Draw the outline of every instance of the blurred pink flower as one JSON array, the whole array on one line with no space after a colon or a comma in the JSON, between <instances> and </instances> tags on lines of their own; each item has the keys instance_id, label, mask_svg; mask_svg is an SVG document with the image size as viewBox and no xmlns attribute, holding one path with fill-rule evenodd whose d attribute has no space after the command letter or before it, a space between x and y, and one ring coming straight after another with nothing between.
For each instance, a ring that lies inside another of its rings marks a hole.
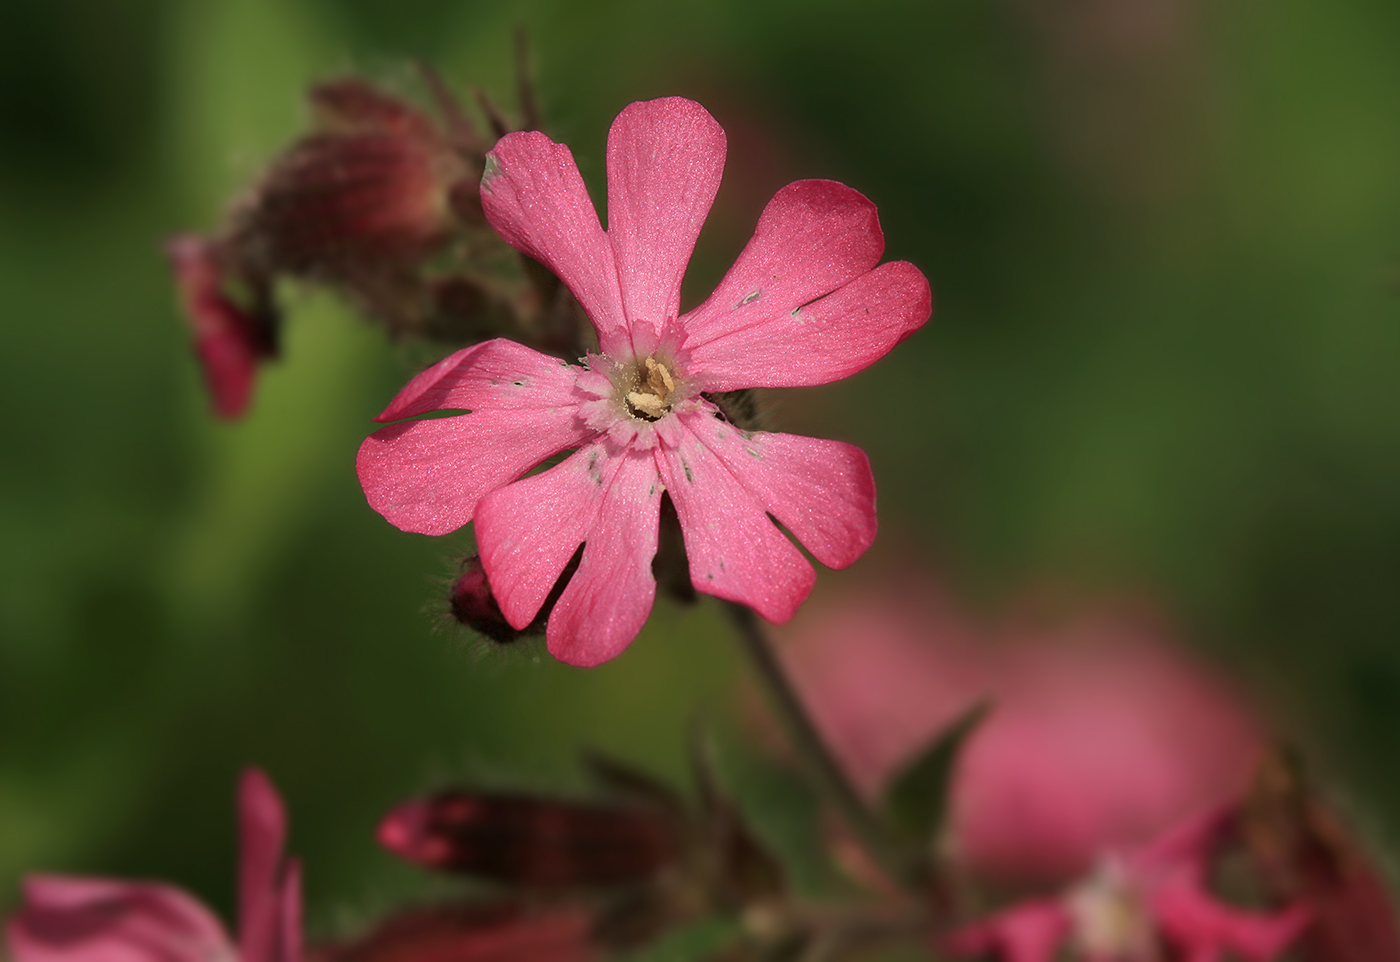
<instances>
[{"instance_id":1,"label":"blurred pink flower","mask_svg":"<svg viewBox=\"0 0 1400 962\"><path fill-rule=\"evenodd\" d=\"M14 962L299 962L301 955L300 872L296 862L282 863L286 826L283 804L269 780L258 769L244 772L239 787L240 856L238 941L235 945L217 918L204 905L178 888L160 883L59 876L31 876L24 882L24 903L7 924L6 933Z\"/></svg>"},{"instance_id":2,"label":"blurred pink flower","mask_svg":"<svg viewBox=\"0 0 1400 962\"><path fill-rule=\"evenodd\" d=\"M258 364L275 355L276 321L266 293L252 284L248 304L239 303L226 288L235 278L227 277L220 243L201 235L183 235L169 240L166 249L181 299L183 311L193 333L193 344L216 416L233 420L245 414L250 402Z\"/></svg>"},{"instance_id":3,"label":"blurred pink flower","mask_svg":"<svg viewBox=\"0 0 1400 962\"><path fill-rule=\"evenodd\" d=\"M982 877L1013 882L1060 882L1082 874L1107 852L1141 846L1193 813L1238 796L1248 783L1263 742L1253 714L1227 685L1167 643L1165 630L1150 617L1107 608L1087 613L1050 630L1014 623L986 629L956 609L930 581L909 580L869 593L814 605L792 624L783 655L819 727L861 790L873 797L942 730L982 699L991 699L992 711L965 744L951 790L947 843L960 863Z\"/></svg>"},{"instance_id":4,"label":"blurred pink flower","mask_svg":"<svg viewBox=\"0 0 1400 962\"><path fill-rule=\"evenodd\" d=\"M604 232L569 149L537 132L507 134L488 155L481 198L486 217L508 243L553 270L575 295L597 330L600 351L581 368L499 339L454 354L415 378L377 419L397 422L366 439L357 461L369 504L403 530L439 535L476 521L476 539L492 592L511 626L528 627L581 544L583 557L546 623L549 652L565 662L593 666L618 655L638 633L653 606L660 497L669 492L682 528L695 589L748 605L774 623L789 619L813 586L815 571L769 516L781 523L823 564L843 568L861 555L875 537L874 484L865 454L851 445L784 434L744 431L726 421L706 394L743 388L815 385L840 379L867 367L928 319L933 306L928 282L912 264L879 262L884 242L873 204L856 191L831 181L801 180L781 190L766 207L753 238L708 301L682 316L679 312L681 278L720 181L726 148L724 132L702 107L681 98L631 104L614 121L608 140L609 231ZM542 473L516 480L552 456L574 448L574 454ZM462 416L406 421L436 411L471 412Z\"/></svg>"},{"instance_id":5,"label":"blurred pink flower","mask_svg":"<svg viewBox=\"0 0 1400 962\"><path fill-rule=\"evenodd\" d=\"M1004 962L1053 962L1061 946L1072 946L1073 958L1096 962L1159 962L1164 945L1182 962L1217 962L1227 957L1259 962L1276 959L1309 923L1312 913L1299 902L1275 912L1243 911L1218 900L1207 889L1208 868L1234 816L1229 808L1217 808L1191 818L1151 844L1122 856L1107 855L1091 875L1059 896L1028 899L989 918L954 931L944 944L946 951L959 958L995 958Z\"/></svg>"}]
</instances>

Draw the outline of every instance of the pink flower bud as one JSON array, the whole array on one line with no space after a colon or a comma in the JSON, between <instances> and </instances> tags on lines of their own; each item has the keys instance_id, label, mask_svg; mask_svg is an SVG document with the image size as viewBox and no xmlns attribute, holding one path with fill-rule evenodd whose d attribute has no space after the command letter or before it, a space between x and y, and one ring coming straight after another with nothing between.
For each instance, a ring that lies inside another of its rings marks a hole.
<instances>
[{"instance_id":1,"label":"pink flower bud","mask_svg":"<svg viewBox=\"0 0 1400 962\"><path fill-rule=\"evenodd\" d=\"M235 236L251 258L274 272L358 282L393 263L411 262L427 255L446 238L456 216L450 199L460 182L475 183L475 171L426 117L415 109L361 81L349 79L313 87L310 97L319 128L292 145L275 161L235 215Z\"/></svg>"},{"instance_id":2,"label":"pink flower bud","mask_svg":"<svg viewBox=\"0 0 1400 962\"><path fill-rule=\"evenodd\" d=\"M184 313L193 333L193 343L217 417L236 420L248 410L258 364L276 355L276 338L279 319L273 309L266 281L241 277L227 268L224 249L218 241L199 235L181 235L169 241L165 249L174 273ZM243 299L235 298L230 290L241 283Z\"/></svg>"},{"instance_id":3,"label":"pink flower bud","mask_svg":"<svg viewBox=\"0 0 1400 962\"><path fill-rule=\"evenodd\" d=\"M401 858L427 867L475 875L519 886L551 889L625 884L648 880L680 859L681 843L675 823L664 814L635 807L608 807L521 795L450 791L404 803L389 811L377 829L382 847Z\"/></svg>"}]
</instances>

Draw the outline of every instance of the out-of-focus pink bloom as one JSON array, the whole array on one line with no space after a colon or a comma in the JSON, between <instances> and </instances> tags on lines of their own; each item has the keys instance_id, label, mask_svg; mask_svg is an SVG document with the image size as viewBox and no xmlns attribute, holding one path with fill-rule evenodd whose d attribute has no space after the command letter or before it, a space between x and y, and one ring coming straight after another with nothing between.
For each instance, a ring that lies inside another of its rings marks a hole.
<instances>
[{"instance_id":1,"label":"out-of-focus pink bloom","mask_svg":"<svg viewBox=\"0 0 1400 962\"><path fill-rule=\"evenodd\" d=\"M1312 913L1300 902L1274 912L1244 911L1221 902L1207 889L1207 870L1234 815L1229 809L1219 808L1192 818L1151 844L1126 855L1105 857L1093 874L1058 897L1032 899L952 933L943 948L958 958L995 958L1004 962L1053 962L1060 947L1071 947L1073 958L1093 962L1157 962L1165 957L1190 962L1219 962L1227 958L1264 962L1276 959L1309 923Z\"/></svg>"},{"instance_id":2,"label":"out-of-focus pink bloom","mask_svg":"<svg viewBox=\"0 0 1400 962\"><path fill-rule=\"evenodd\" d=\"M669 494L682 526L692 582L697 590L748 605L773 623L787 621L806 597L814 580L813 568L768 516L778 519L822 564L843 568L865 552L875 534L874 484L864 452L847 444L776 433L743 431L724 420L706 392L821 384L846 377L874 362L927 320L932 310L931 290L919 270L902 261L877 266L884 244L873 204L859 193L833 181L799 181L781 190L766 207L752 240L710 298L683 316L678 309L682 275L719 183L725 152L724 132L702 106L678 97L630 105L616 118L608 138L609 229L604 232L569 149L537 132L509 134L490 152L481 190L484 213L506 242L552 269L577 297L597 331L600 352L579 368L504 340L485 342L452 355L412 380L377 420L398 421L444 410L471 414L393 424L369 437L359 451L358 472L370 504L400 529L438 535L475 521L482 562L505 618L518 629L530 625L580 544L587 547L547 622L548 650L565 663L594 666L619 654L646 622L657 588L652 572L662 494ZM578 449L550 470L517 480L548 457Z\"/></svg>"},{"instance_id":3,"label":"out-of-focus pink bloom","mask_svg":"<svg viewBox=\"0 0 1400 962\"><path fill-rule=\"evenodd\" d=\"M23 906L7 923L6 933L14 962L298 962L301 958L301 914L299 866L282 860L286 828L284 807L265 774L251 769L243 774L239 790L240 857L238 938L235 944L217 918L205 906L178 888L159 883L58 876L32 876L25 881Z\"/></svg>"},{"instance_id":4,"label":"out-of-focus pink bloom","mask_svg":"<svg viewBox=\"0 0 1400 962\"><path fill-rule=\"evenodd\" d=\"M217 241L200 235L182 235L168 242L166 249L181 298L183 311L193 333L193 342L216 415L229 420L243 416L249 406L258 363L275 355L275 322L268 304L254 292L254 303L243 307L230 296Z\"/></svg>"},{"instance_id":5,"label":"out-of-focus pink bloom","mask_svg":"<svg viewBox=\"0 0 1400 962\"><path fill-rule=\"evenodd\" d=\"M983 627L959 611L928 581L910 581L863 595L835 598L809 609L791 626L784 658L821 731L862 791L874 797L901 766L911 761L941 731L982 699L991 699L992 711L966 743L952 787L948 840L959 862L983 877L1016 882L1059 882L1084 873L1104 852L1143 845L1191 813L1241 794L1261 751L1262 735L1250 712L1228 686L1164 642L1166 633L1153 619L1124 610L1100 609L1050 629L1022 626Z\"/></svg>"}]
</instances>

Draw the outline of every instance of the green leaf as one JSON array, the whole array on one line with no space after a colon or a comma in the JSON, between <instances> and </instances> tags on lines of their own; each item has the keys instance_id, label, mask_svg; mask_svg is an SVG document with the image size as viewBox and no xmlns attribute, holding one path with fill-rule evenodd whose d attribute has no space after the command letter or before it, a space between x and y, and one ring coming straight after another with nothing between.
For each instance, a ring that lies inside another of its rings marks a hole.
<instances>
[{"instance_id":1,"label":"green leaf","mask_svg":"<svg viewBox=\"0 0 1400 962\"><path fill-rule=\"evenodd\" d=\"M919 755L892 781L883 801L882 810L886 823L907 839L925 847L933 840L943 824L953 768L964 743L989 712L991 703L984 700L974 705L940 733L926 749Z\"/></svg>"},{"instance_id":2,"label":"green leaf","mask_svg":"<svg viewBox=\"0 0 1400 962\"><path fill-rule=\"evenodd\" d=\"M743 934L741 925L733 918L718 917L701 920L680 927L651 943L643 949L624 955L625 962L695 962L716 955L739 940Z\"/></svg>"}]
</instances>

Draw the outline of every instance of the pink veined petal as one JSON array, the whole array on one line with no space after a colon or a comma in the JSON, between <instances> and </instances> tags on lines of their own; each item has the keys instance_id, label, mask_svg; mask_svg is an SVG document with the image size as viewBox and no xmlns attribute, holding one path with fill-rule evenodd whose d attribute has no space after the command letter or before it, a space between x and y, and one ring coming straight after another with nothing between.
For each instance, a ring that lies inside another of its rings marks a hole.
<instances>
[{"instance_id":1,"label":"pink veined petal","mask_svg":"<svg viewBox=\"0 0 1400 962\"><path fill-rule=\"evenodd\" d=\"M659 507L663 490L651 452L626 451L612 460L617 463L587 539L580 565L557 603L547 625L548 650L558 661L584 667L596 666L619 655L641 630L652 608L657 587L651 567L658 545Z\"/></svg>"},{"instance_id":2,"label":"pink veined petal","mask_svg":"<svg viewBox=\"0 0 1400 962\"><path fill-rule=\"evenodd\" d=\"M238 815L240 833L239 910L238 940L243 962L277 962L277 952L282 939L281 911L282 895L281 865L287 830L285 809L274 787L262 771L250 768L244 771L239 784Z\"/></svg>"},{"instance_id":3,"label":"pink veined petal","mask_svg":"<svg viewBox=\"0 0 1400 962\"><path fill-rule=\"evenodd\" d=\"M210 962L233 959L235 950L221 924L207 908L180 889L162 884L75 877L31 876L24 881L24 904L6 923L7 942L15 962Z\"/></svg>"},{"instance_id":4,"label":"pink veined petal","mask_svg":"<svg viewBox=\"0 0 1400 962\"><path fill-rule=\"evenodd\" d=\"M492 490L509 483L549 457L583 442L591 433L577 417L575 407L538 407L477 410L471 414L393 424L374 433L362 443L357 458L358 475L370 505L399 529L431 535L449 534L472 520L481 498Z\"/></svg>"},{"instance_id":5,"label":"pink veined petal","mask_svg":"<svg viewBox=\"0 0 1400 962\"><path fill-rule=\"evenodd\" d=\"M932 312L932 293L925 276L908 262L889 262L863 275L821 299L757 325L730 333L690 350L688 373L701 377L707 391L723 391L746 387L791 387L824 384L850 376L875 362L928 320Z\"/></svg>"},{"instance_id":6,"label":"pink veined petal","mask_svg":"<svg viewBox=\"0 0 1400 962\"><path fill-rule=\"evenodd\" d=\"M854 445L781 433L757 432L747 436L734 427L713 417L706 425L695 421L695 434L750 494L823 564L833 568L844 568L863 554L873 542L877 528L874 479L865 453Z\"/></svg>"},{"instance_id":7,"label":"pink veined petal","mask_svg":"<svg viewBox=\"0 0 1400 962\"><path fill-rule=\"evenodd\" d=\"M607 483L618 464L601 442L583 448L549 470L495 490L483 498L477 513L475 532L482 563L495 598L507 620L518 629L526 627L535 618L553 586L590 529L602 503Z\"/></svg>"},{"instance_id":8,"label":"pink veined petal","mask_svg":"<svg viewBox=\"0 0 1400 962\"><path fill-rule=\"evenodd\" d=\"M673 97L631 104L618 115L609 132L607 152L608 186L608 234L615 256L624 311L630 325L643 320L658 329L678 315L681 281L697 238L719 186L726 152L726 140L723 130L703 106L683 98Z\"/></svg>"},{"instance_id":9,"label":"pink veined petal","mask_svg":"<svg viewBox=\"0 0 1400 962\"><path fill-rule=\"evenodd\" d=\"M1072 923L1061 903L1047 900L1035 900L1021 904L984 921L957 930L946 940L945 949L957 957L988 958L994 957L1000 962L1053 962L1057 948L1068 934Z\"/></svg>"},{"instance_id":10,"label":"pink veined petal","mask_svg":"<svg viewBox=\"0 0 1400 962\"><path fill-rule=\"evenodd\" d=\"M750 606L771 623L783 623L792 616L810 591L816 576L811 565L768 517L763 506L743 487L726 466L696 435L711 429L714 417L697 412L677 416L678 444L658 446L655 457L663 481L675 505L682 529L692 582L696 590Z\"/></svg>"},{"instance_id":11,"label":"pink veined petal","mask_svg":"<svg viewBox=\"0 0 1400 962\"><path fill-rule=\"evenodd\" d=\"M565 362L506 339L494 339L458 351L416 375L375 420L385 422L414 417L440 410L468 410L573 406L578 403L573 391L578 369Z\"/></svg>"},{"instance_id":12,"label":"pink veined petal","mask_svg":"<svg viewBox=\"0 0 1400 962\"><path fill-rule=\"evenodd\" d=\"M884 250L884 240L874 204L856 190L829 180L801 180L788 185L773 196L760 218L753 237L710 297L686 316L687 346L698 347L740 330L749 330L780 321L795 309L837 289L874 268Z\"/></svg>"},{"instance_id":13,"label":"pink veined petal","mask_svg":"<svg viewBox=\"0 0 1400 962\"><path fill-rule=\"evenodd\" d=\"M627 332L614 255L569 148L538 132L518 132L505 135L488 154L481 185L481 199L486 218L506 242L519 251L541 262L558 276L575 295L598 331L601 349L607 354L627 343Z\"/></svg>"}]
</instances>

